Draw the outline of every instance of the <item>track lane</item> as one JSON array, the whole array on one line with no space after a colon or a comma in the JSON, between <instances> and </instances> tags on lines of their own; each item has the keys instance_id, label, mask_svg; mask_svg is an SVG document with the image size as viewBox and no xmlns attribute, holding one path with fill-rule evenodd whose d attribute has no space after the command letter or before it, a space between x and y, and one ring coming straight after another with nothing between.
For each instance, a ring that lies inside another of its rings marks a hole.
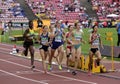
<instances>
[{"instance_id":1,"label":"track lane","mask_svg":"<svg viewBox=\"0 0 120 84\"><path fill-rule=\"evenodd\" d=\"M31 79L39 81L49 80L49 84L56 84L57 83L58 84L62 82L65 82L71 84L75 83L78 84L76 83L83 84L96 84L96 83L84 80L76 79L77 78L72 78L72 74L71 77L64 76L55 74L56 73L49 72L48 74L44 74L43 71L44 70L36 69L35 68L35 73L36 71L39 72L43 72L41 73L35 74L37 73L29 74L17 74L17 76L21 76L18 78L22 77ZM25 62L27 61L21 63L25 63L24 65L19 63L17 63L19 61L20 61L22 60L17 60L17 61L17 62L11 62L14 60L12 58L12 61L4 59L0 59L0 64L2 67L0 68L2 68L1 71L4 72L11 74L13 75L11 76L16 75L15 73L19 71L20 73L21 69L26 70L24 68L28 69L29 71L30 69L29 65L28 64L27 66ZM12 57L15 58L15 59L14 61L16 60L16 58L17 57ZM62 75L64 72L61 72ZM9 57L8 55L7 59ZM5 66L2 66L3 64ZM19 59L18 56L17 58ZM20 59L23 59L24 60L23 58ZM26 60L27 60L26 58L25 61ZM67 74L69 74L68 72Z\"/></svg>"},{"instance_id":2,"label":"track lane","mask_svg":"<svg viewBox=\"0 0 120 84\"><path fill-rule=\"evenodd\" d=\"M93 75L90 77L86 75L88 74L79 72L78 73L76 76L74 76L70 73L66 72L65 68L63 71L59 71L57 67L58 66L54 66L54 70L48 74L47 75L43 73L42 64L41 62L35 61L35 65L36 67L35 72L32 72L30 69L30 60L23 58L14 56L9 54L8 52L9 52L9 48L6 47L8 50L7 52L3 50L1 54L0 52L0 66L3 66L1 67L0 68L0 70L3 70L2 72L0 72L0 75L6 75L6 73L4 73L4 71L9 73L15 74L15 75L27 78L34 80L40 81L44 81L46 84L46 82L50 84L62 84L60 83L69 84L109 84L107 83L112 84L119 84L120 80L113 79L104 77L96 76L97 75ZM3 76L0 76L0 77L0 79L1 79L6 80L3 78L1 78ZM9 71L7 67L11 67L9 69ZM9 84L14 84L10 82ZM4 83L2 84L6 84L8 83ZM7 54L3 53L6 52ZM20 78L16 79L19 80L19 79ZM32 84L34 84L33 81ZM9 76L8 73L7 75ZM13 75L12 77L14 78ZM24 80L27 81L29 80ZM6 63L7 61L7 65ZM4 70L2 69L6 69ZM22 83L24 84L24 82ZM11 79L11 76L10 77ZM1 83L1 80L0 81Z\"/></svg>"}]
</instances>

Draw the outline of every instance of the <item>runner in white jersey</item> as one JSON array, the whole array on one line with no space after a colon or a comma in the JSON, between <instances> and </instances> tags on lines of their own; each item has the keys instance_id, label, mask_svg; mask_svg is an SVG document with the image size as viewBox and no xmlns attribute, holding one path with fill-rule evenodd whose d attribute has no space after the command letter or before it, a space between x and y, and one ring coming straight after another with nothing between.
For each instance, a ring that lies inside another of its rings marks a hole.
<instances>
[{"instance_id":1,"label":"runner in white jersey","mask_svg":"<svg viewBox=\"0 0 120 84\"><path fill-rule=\"evenodd\" d=\"M90 33L89 41L90 45L89 58L89 62L90 60L88 67L89 67L88 70L90 76L91 74L91 70L93 61L93 57L94 55L97 56L96 62L96 66L97 64L99 66L100 65L101 55L99 48L100 45L103 49L103 46L101 41L100 34L97 33L98 29L98 26L94 25L96 26L93 26L93 30L91 34Z\"/></svg>"}]
</instances>

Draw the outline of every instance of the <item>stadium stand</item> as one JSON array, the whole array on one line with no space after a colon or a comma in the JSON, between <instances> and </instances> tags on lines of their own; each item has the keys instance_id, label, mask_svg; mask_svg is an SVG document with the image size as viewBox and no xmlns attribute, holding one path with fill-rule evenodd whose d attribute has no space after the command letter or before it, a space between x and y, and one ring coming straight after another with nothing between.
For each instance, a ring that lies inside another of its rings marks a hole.
<instances>
[{"instance_id":1,"label":"stadium stand","mask_svg":"<svg viewBox=\"0 0 120 84\"><path fill-rule=\"evenodd\" d=\"M19 3L15 2L15 0L1 0L0 3L0 22L5 23L10 22L8 21L12 21L14 23L23 23L28 22L28 20L25 16L25 14L22 8L21 8Z\"/></svg>"},{"instance_id":2,"label":"stadium stand","mask_svg":"<svg viewBox=\"0 0 120 84\"><path fill-rule=\"evenodd\" d=\"M119 17L120 19L120 4L119 6L120 2L116 0L117 1L114 0L114 3L113 0L92 0L93 10L96 10L99 20L103 20L101 21L105 20L109 20L112 18L107 18L107 15L110 14L115 14L119 15L118 19Z\"/></svg>"},{"instance_id":3,"label":"stadium stand","mask_svg":"<svg viewBox=\"0 0 120 84\"><path fill-rule=\"evenodd\" d=\"M80 1L78 0L28 0L30 1L26 0L29 4L30 7L33 11L38 17L41 16L43 18L48 18L52 20L52 21L57 20L63 20L64 22L66 21L73 22L77 20L82 20L82 21L87 19L88 15L83 11L86 10L85 8L80 5Z\"/></svg>"},{"instance_id":4,"label":"stadium stand","mask_svg":"<svg viewBox=\"0 0 120 84\"><path fill-rule=\"evenodd\" d=\"M19 1L23 1L27 3L23 3L28 5L32 10L33 13L39 18L41 17L43 19L50 19L51 21L51 23L53 23L57 20L62 20L64 22L69 21L67 22L72 23L76 21L80 21L84 26L84 27L88 27L90 18L91 18L86 12L86 11L90 11L82 4L84 3L80 3L84 0L1 0L0 3L0 22L6 22L4 23L11 21L15 23L20 22L20 23L24 22L28 22L28 18L25 11L27 9L24 9L20 3L17 2ZM97 22L98 19L99 23L100 27L108 27L109 21L113 20L110 23L114 24L113 26L117 23L113 21L118 18L120 19L120 8L119 4L120 4L119 0L91 0L92 8L94 11L95 9L98 18L97 20L95 19L97 18L92 18L93 22L92 25L97 23ZM109 14L114 14L119 15L119 17L117 18L107 18L108 13ZM33 16L32 15L30 12L29 15ZM88 3L87 0L86 2ZM107 26L105 25L107 24ZM107 23L106 22L107 20Z\"/></svg>"}]
</instances>

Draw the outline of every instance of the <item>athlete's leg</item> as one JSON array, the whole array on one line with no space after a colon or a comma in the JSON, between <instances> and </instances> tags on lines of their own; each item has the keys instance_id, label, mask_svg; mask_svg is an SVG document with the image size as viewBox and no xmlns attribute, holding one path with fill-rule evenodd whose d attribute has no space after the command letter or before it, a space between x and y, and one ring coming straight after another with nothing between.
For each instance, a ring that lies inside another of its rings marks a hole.
<instances>
[{"instance_id":1,"label":"athlete's leg","mask_svg":"<svg viewBox=\"0 0 120 84\"><path fill-rule=\"evenodd\" d=\"M62 67L61 67L64 55L64 50L63 45L59 47L59 51L58 55L59 59L59 69L62 69Z\"/></svg>"},{"instance_id":2,"label":"athlete's leg","mask_svg":"<svg viewBox=\"0 0 120 84\"><path fill-rule=\"evenodd\" d=\"M69 67L70 57L71 51L68 47L66 50L66 56L67 58L66 63L68 69Z\"/></svg>"},{"instance_id":3,"label":"athlete's leg","mask_svg":"<svg viewBox=\"0 0 120 84\"><path fill-rule=\"evenodd\" d=\"M34 48L32 44L29 48L31 59L31 65L32 67L30 68L35 68L34 63Z\"/></svg>"},{"instance_id":4,"label":"athlete's leg","mask_svg":"<svg viewBox=\"0 0 120 84\"><path fill-rule=\"evenodd\" d=\"M45 51L42 49L40 49L40 55L42 59L42 63L43 67L45 73L47 73L46 65L45 60Z\"/></svg>"},{"instance_id":5,"label":"athlete's leg","mask_svg":"<svg viewBox=\"0 0 120 84\"><path fill-rule=\"evenodd\" d=\"M29 47L24 47L23 53L26 57L28 55L28 51Z\"/></svg>"},{"instance_id":6,"label":"athlete's leg","mask_svg":"<svg viewBox=\"0 0 120 84\"><path fill-rule=\"evenodd\" d=\"M96 53L97 58L96 61L98 67L100 64L101 58L101 54L99 50L98 49Z\"/></svg>"},{"instance_id":7,"label":"athlete's leg","mask_svg":"<svg viewBox=\"0 0 120 84\"><path fill-rule=\"evenodd\" d=\"M51 52L49 57L48 70L51 70L52 61L55 51L56 50L51 48Z\"/></svg>"},{"instance_id":8,"label":"athlete's leg","mask_svg":"<svg viewBox=\"0 0 120 84\"><path fill-rule=\"evenodd\" d=\"M75 49L75 64L73 74L74 75L78 74L76 72L78 66L79 60L80 62L81 51L81 47L77 48L79 49Z\"/></svg>"},{"instance_id":9,"label":"athlete's leg","mask_svg":"<svg viewBox=\"0 0 120 84\"><path fill-rule=\"evenodd\" d=\"M90 49L89 54L89 58L88 71L89 76L91 73L92 66L93 60L93 53Z\"/></svg>"}]
</instances>

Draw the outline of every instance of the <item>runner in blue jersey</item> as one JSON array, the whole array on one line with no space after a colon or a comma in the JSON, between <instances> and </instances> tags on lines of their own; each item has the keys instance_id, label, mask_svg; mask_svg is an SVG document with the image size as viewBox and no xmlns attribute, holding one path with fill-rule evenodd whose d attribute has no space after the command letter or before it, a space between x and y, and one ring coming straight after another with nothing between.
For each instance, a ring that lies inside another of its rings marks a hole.
<instances>
[{"instance_id":1,"label":"runner in blue jersey","mask_svg":"<svg viewBox=\"0 0 120 84\"><path fill-rule=\"evenodd\" d=\"M62 70L61 62L62 62L64 51L63 45L64 43L64 35L63 31L60 26L61 24L58 20L55 25L54 36L51 46L51 55L49 59L49 62L48 69L51 70L52 57L53 58L56 51L56 49L58 54L57 57L59 57L58 63L60 71L61 70Z\"/></svg>"}]
</instances>

